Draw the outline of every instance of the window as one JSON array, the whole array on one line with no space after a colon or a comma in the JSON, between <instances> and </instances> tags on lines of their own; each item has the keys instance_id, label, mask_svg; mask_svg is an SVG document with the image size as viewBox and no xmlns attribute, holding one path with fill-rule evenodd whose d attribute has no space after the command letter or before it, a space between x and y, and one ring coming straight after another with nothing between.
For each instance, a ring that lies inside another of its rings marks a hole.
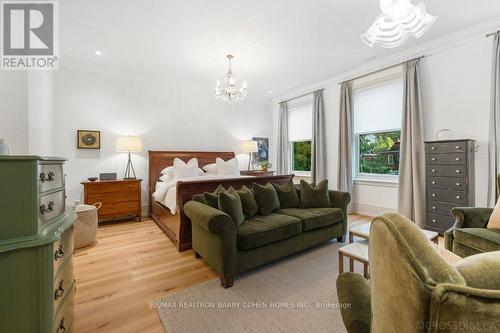
<instances>
[{"instance_id":1,"label":"window","mask_svg":"<svg viewBox=\"0 0 500 333\"><path fill-rule=\"evenodd\" d=\"M402 106L403 81L399 78L354 90L353 98L354 152L353 164L355 179L369 179L397 181L399 173L400 144L401 134Z\"/></svg>"},{"instance_id":2,"label":"window","mask_svg":"<svg viewBox=\"0 0 500 333\"><path fill-rule=\"evenodd\" d=\"M291 164L292 172L297 175L306 177L310 176L311 170L311 151L312 129L312 105L309 101L290 106L288 113L288 125L291 154Z\"/></svg>"}]
</instances>

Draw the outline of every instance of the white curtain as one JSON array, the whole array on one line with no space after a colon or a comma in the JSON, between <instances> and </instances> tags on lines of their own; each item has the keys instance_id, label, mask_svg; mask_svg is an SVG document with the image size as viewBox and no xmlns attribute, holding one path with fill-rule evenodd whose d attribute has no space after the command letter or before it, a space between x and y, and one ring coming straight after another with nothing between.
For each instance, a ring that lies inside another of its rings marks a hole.
<instances>
[{"instance_id":1,"label":"white curtain","mask_svg":"<svg viewBox=\"0 0 500 333\"><path fill-rule=\"evenodd\" d=\"M349 83L343 82L341 86L339 112L340 116L339 123L339 143L338 166L338 190L351 193L352 189L352 149L353 139L352 92Z\"/></svg>"},{"instance_id":2,"label":"white curtain","mask_svg":"<svg viewBox=\"0 0 500 333\"><path fill-rule=\"evenodd\" d=\"M280 103L279 107L278 130L277 155L277 174L290 174L290 152L288 132L288 108L287 103Z\"/></svg>"},{"instance_id":3,"label":"white curtain","mask_svg":"<svg viewBox=\"0 0 500 333\"><path fill-rule=\"evenodd\" d=\"M488 178L488 192L487 201L489 207L495 206L497 194L496 193L496 177L499 172L500 160L500 155L498 149L500 146L500 32L497 32L494 37L493 44L492 69L491 83L490 122L488 154L489 169Z\"/></svg>"},{"instance_id":4,"label":"white curtain","mask_svg":"<svg viewBox=\"0 0 500 333\"><path fill-rule=\"evenodd\" d=\"M326 139L325 116L325 111L323 97L323 90L314 91L313 97L312 124L312 144L311 151L312 155L311 168L311 177L313 183L317 183L327 178L327 158Z\"/></svg>"},{"instance_id":5,"label":"white curtain","mask_svg":"<svg viewBox=\"0 0 500 333\"><path fill-rule=\"evenodd\" d=\"M424 226L425 222L425 201L426 197L425 190L425 177L424 152L422 120L422 105L419 72L419 60L413 60L403 64L404 74L403 103L403 116L401 128L401 146L399 172L398 211L403 215L415 222L420 226Z\"/></svg>"}]
</instances>

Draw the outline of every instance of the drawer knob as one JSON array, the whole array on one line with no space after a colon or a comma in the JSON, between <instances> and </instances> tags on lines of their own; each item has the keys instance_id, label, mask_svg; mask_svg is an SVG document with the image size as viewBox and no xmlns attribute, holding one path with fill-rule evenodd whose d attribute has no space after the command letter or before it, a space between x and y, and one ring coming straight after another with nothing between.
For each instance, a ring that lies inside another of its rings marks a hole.
<instances>
[{"instance_id":1,"label":"drawer knob","mask_svg":"<svg viewBox=\"0 0 500 333\"><path fill-rule=\"evenodd\" d=\"M458 157L454 160L459 161L460 161L460 158Z\"/></svg>"},{"instance_id":2,"label":"drawer knob","mask_svg":"<svg viewBox=\"0 0 500 333\"><path fill-rule=\"evenodd\" d=\"M64 333L66 332L65 323L65 319L63 319L65 318L61 319L59 326L56 331L56 333Z\"/></svg>"},{"instance_id":3,"label":"drawer knob","mask_svg":"<svg viewBox=\"0 0 500 333\"><path fill-rule=\"evenodd\" d=\"M461 197L457 195L456 198L457 199L461 199Z\"/></svg>"},{"instance_id":4,"label":"drawer knob","mask_svg":"<svg viewBox=\"0 0 500 333\"><path fill-rule=\"evenodd\" d=\"M55 290L54 295L54 300L58 300L57 299L63 296L65 290L64 289L64 283L62 279L59 283L58 288Z\"/></svg>"},{"instance_id":5,"label":"drawer knob","mask_svg":"<svg viewBox=\"0 0 500 333\"><path fill-rule=\"evenodd\" d=\"M433 146L432 145L431 150L436 150L436 148L437 147Z\"/></svg>"},{"instance_id":6,"label":"drawer knob","mask_svg":"<svg viewBox=\"0 0 500 333\"><path fill-rule=\"evenodd\" d=\"M42 183L45 182L50 182L55 180L55 176L54 172L50 171L51 172L48 172L46 176L45 172L42 172L39 174L39 178Z\"/></svg>"},{"instance_id":7,"label":"drawer knob","mask_svg":"<svg viewBox=\"0 0 500 333\"><path fill-rule=\"evenodd\" d=\"M460 185L462 184L457 182L456 185L458 187L462 186Z\"/></svg>"},{"instance_id":8,"label":"drawer knob","mask_svg":"<svg viewBox=\"0 0 500 333\"><path fill-rule=\"evenodd\" d=\"M460 170L456 170L456 173L459 174L462 172Z\"/></svg>"},{"instance_id":9,"label":"drawer knob","mask_svg":"<svg viewBox=\"0 0 500 333\"><path fill-rule=\"evenodd\" d=\"M432 173L436 173L436 169L432 169L432 171L431 169Z\"/></svg>"},{"instance_id":10,"label":"drawer knob","mask_svg":"<svg viewBox=\"0 0 500 333\"><path fill-rule=\"evenodd\" d=\"M434 206L431 207L433 208L431 209L436 210L436 207Z\"/></svg>"},{"instance_id":11,"label":"drawer knob","mask_svg":"<svg viewBox=\"0 0 500 333\"><path fill-rule=\"evenodd\" d=\"M54 252L54 260L57 261L59 261L57 260L63 258L65 253L64 254L63 247L61 244L58 249Z\"/></svg>"},{"instance_id":12,"label":"drawer knob","mask_svg":"<svg viewBox=\"0 0 500 333\"><path fill-rule=\"evenodd\" d=\"M435 223L437 222L436 219L432 219L432 222Z\"/></svg>"},{"instance_id":13,"label":"drawer knob","mask_svg":"<svg viewBox=\"0 0 500 333\"><path fill-rule=\"evenodd\" d=\"M434 181L432 181L432 184L435 185L437 183Z\"/></svg>"},{"instance_id":14,"label":"drawer knob","mask_svg":"<svg viewBox=\"0 0 500 333\"><path fill-rule=\"evenodd\" d=\"M46 213L52 212L54 209L55 202L53 201L49 201L48 205L46 207L45 204L43 204L40 206L40 214L42 214L42 215Z\"/></svg>"},{"instance_id":15,"label":"drawer knob","mask_svg":"<svg viewBox=\"0 0 500 333\"><path fill-rule=\"evenodd\" d=\"M455 149L458 150L460 149L460 146L456 145L458 146L455 146Z\"/></svg>"},{"instance_id":16,"label":"drawer knob","mask_svg":"<svg viewBox=\"0 0 500 333\"><path fill-rule=\"evenodd\" d=\"M437 160L434 156L432 159L432 161L436 161Z\"/></svg>"},{"instance_id":17,"label":"drawer knob","mask_svg":"<svg viewBox=\"0 0 500 333\"><path fill-rule=\"evenodd\" d=\"M434 193L431 194L433 195L431 196L436 197L436 194Z\"/></svg>"}]
</instances>

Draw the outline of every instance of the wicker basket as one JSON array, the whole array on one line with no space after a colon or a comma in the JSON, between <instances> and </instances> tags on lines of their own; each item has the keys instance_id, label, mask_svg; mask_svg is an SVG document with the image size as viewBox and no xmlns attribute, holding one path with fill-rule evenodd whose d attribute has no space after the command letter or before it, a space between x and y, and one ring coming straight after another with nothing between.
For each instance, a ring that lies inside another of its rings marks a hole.
<instances>
[{"instance_id":1,"label":"wicker basket","mask_svg":"<svg viewBox=\"0 0 500 333\"><path fill-rule=\"evenodd\" d=\"M77 249L88 246L96 242L96 238L98 222L98 218L97 211L101 207L101 203L96 203L93 205L78 205L76 208L77 219L75 223L74 236L74 245L75 249Z\"/></svg>"}]
</instances>

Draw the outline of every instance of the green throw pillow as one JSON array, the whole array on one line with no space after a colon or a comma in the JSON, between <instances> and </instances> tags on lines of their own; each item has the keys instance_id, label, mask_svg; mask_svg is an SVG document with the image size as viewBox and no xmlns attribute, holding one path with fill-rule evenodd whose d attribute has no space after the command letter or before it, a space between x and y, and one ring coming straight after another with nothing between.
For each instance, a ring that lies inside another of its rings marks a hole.
<instances>
[{"instance_id":1,"label":"green throw pillow","mask_svg":"<svg viewBox=\"0 0 500 333\"><path fill-rule=\"evenodd\" d=\"M253 193L248 187L244 186L242 186L242 188L236 192L240 195L239 196L241 201L243 212L245 216L247 219L252 217L258 213L259 209Z\"/></svg>"},{"instance_id":2,"label":"green throw pillow","mask_svg":"<svg viewBox=\"0 0 500 333\"><path fill-rule=\"evenodd\" d=\"M227 191L221 192L218 197L218 208L223 212L229 215L235 224L238 230L243 223L245 219L243 212L242 205L240 198L237 192L232 188Z\"/></svg>"},{"instance_id":3,"label":"green throw pillow","mask_svg":"<svg viewBox=\"0 0 500 333\"><path fill-rule=\"evenodd\" d=\"M265 185L261 185L253 182L253 189L255 194L255 198L258 205L260 214L265 216L270 214L274 211L280 209L280 203L276 191L273 186L269 183Z\"/></svg>"},{"instance_id":4,"label":"green throw pillow","mask_svg":"<svg viewBox=\"0 0 500 333\"><path fill-rule=\"evenodd\" d=\"M221 185L219 185L217 189L212 193L208 192L204 192L203 194L205 203L206 204L213 208L218 209L218 196L221 192L225 192L226 191L224 187Z\"/></svg>"},{"instance_id":5,"label":"green throw pillow","mask_svg":"<svg viewBox=\"0 0 500 333\"><path fill-rule=\"evenodd\" d=\"M301 191L300 204L301 208L326 208L331 207L329 195L328 185L328 181L325 179L315 186L313 186L307 182L303 180L300 181L301 187Z\"/></svg>"},{"instance_id":6,"label":"green throw pillow","mask_svg":"<svg viewBox=\"0 0 500 333\"><path fill-rule=\"evenodd\" d=\"M300 204L300 200L295 189L295 186L291 180L288 184L280 185L273 183L272 184L276 192L279 199L281 209L290 208L298 208Z\"/></svg>"}]
</instances>

